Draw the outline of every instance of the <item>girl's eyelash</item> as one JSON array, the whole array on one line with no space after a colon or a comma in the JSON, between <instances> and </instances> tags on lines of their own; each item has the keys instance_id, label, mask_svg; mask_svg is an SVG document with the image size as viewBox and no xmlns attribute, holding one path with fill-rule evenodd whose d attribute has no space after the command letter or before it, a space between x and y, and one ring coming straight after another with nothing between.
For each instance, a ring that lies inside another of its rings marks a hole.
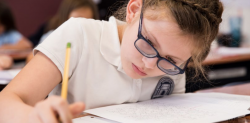
<instances>
[{"instance_id":1,"label":"girl's eyelash","mask_svg":"<svg viewBox=\"0 0 250 123\"><path fill-rule=\"evenodd\" d=\"M170 61L172 63L176 64L176 63L171 57L167 56L166 55L166 59ZM153 41L150 41L147 37L146 35L145 37L146 39L153 47L155 45L151 42Z\"/></svg>"},{"instance_id":2,"label":"girl's eyelash","mask_svg":"<svg viewBox=\"0 0 250 123\"><path fill-rule=\"evenodd\" d=\"M167 56L166 55L166 59L175 64L176 64L176 63L171 57Z\"/></svg>"},{"instance_id":3,"label":"girl's eyelash","mask_svg":"<svg viewBox=\"0 0 250 123\"><path fill-rule=\"evenodd\" d=\"M148 42L153 46L154 46L152 42L153 41L151 41L146 37L145 37Z\"/></svg>"}]
</instances>

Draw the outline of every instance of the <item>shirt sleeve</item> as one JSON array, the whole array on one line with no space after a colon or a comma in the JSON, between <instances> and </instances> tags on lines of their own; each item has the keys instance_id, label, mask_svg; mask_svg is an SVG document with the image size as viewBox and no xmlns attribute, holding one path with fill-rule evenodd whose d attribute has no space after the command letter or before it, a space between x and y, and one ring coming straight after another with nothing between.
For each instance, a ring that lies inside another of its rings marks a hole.
<instances>
[{"instance_id":1,"label":"shirt sleeve","mask_svg":"<svg viewBox=\"0 0 250 123\"><path fill-rule=\"evenodd\" d=\"M64 64L65 62L66 50L66 46L69 41L71 44L70 62L69 71L69 76L70 78L73 72L73 71L76 67L80 58L82 50L81 51L83 36L82 29L78 18L71 18L59 27L52 33L39 45L34 49L34 55L39 51L46 55L57 67L60 71L63 77Z\"/></svg>"},{"instance_id":2,"label":"shirt sleeve","mask_svg":"<svg viewBox=\"0 0 250 123\"><path fill-rule=\"evenodd\" d=\"M8 35L9 39L7 40L9 40L9 44L14 44L21 40L22 36L18 31L14 30L15 31L10 31Z\"/></svg>"},{"instance_id":3,"label":"shirt sleeve","mask_svg":"<svg viewBox=\"0 0 250 123\"><path fill-rule=\"evenodd\" d=\"M50 31L44 34L41 38L39 42L39 44L43 42L54 30L50 30Z\"/></svg>"}]
</instances>

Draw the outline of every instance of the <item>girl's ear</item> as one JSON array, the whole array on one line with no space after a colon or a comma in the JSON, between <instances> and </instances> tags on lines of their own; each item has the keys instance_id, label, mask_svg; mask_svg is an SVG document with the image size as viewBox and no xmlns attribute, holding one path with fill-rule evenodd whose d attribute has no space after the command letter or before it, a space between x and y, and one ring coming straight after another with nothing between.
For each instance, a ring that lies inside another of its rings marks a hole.
<instances>
[{"instance_id":1,"label":"girl's ear","mask_svg":"<svg viewBox=\"0 0 250 123\"><path fill-rule=\"evenodd\" d=\"M142 0L130 0L128 4L127 5L126 20L127 23L131 23L136 16L136 13L137 15L139 11L140 12L142 5Z\"/></svg>"}]
</instances>

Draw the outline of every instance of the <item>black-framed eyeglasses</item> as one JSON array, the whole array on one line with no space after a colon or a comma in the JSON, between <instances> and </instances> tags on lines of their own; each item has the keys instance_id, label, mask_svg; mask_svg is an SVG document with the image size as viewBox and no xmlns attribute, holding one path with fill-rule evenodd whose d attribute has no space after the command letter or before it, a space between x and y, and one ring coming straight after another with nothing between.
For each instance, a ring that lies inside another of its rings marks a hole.
<instances>
[{"instance_id":1,"label":"black-framed eyeglasses","mask_svg":"<svg viewBox=\"0 0 250 123\"><path fill-rule=\"evenodd\" d=\"M169 60L160 56L159 53L154 47L151 43L151 42L146 39L141 33L142 28L143 16L143 10L141 10L140 20L139 22L138 37L134 43L135 46L138 51L144 56L148 58L153 58L157 57L158 58L157 65L160 70L167 74L172 75L182 74L184 73L187 66L191 58L191 57L184 63L179 67L173 63Z\"/></svg>"}]
</instances>

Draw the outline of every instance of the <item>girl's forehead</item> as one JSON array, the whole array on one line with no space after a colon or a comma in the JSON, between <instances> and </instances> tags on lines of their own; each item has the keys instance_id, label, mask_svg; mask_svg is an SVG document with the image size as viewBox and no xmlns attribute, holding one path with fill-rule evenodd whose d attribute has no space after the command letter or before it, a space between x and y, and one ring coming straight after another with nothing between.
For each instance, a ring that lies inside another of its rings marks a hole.
<instances>
[{"instance_id":1,"label":"girl's forehead","mask_svg":"<svg viewBox=\"0 0 250 123\"><path fill-rule=\"evenodd\" d=\"M154 8L155 9L150 8L150 7L144 10L143 12L143 16L148 19L153 20L162 20L175 21L175 18L173 17L171 12L169 8L165 6L160 6L162 7Z\"/></svg>"},{"instance_id":2,"label":"girl's forehead","mask_svg":"<svg viewBox=\"0 0 250 123\"><path fill-rule=\"evenodd\" d=\"M166 8L160 8L156 9L158 8L153 9L149 8L144 11L143 14L143 21L146 20L146 21L148 20L150 24L156 25L153 27L158 29L157 27L165 29L164 28L170 29L165 31L169 31L177 33L177 32L181 34L183 34L183 31L180 29L178 24L175 19L172 15L169 9L165 7Z\"/></svg>"},{"instance_id":3,"label":"girl's forehead","mask_svg":"<svg viewBox=\"0 0 250 123\"><path fill-rule=\"evenodd\" d=\"M163 34L165 36L178 36L176 37L184 36L184 34L182 30L180 29L178 24L174 21L170 19L154 19L154 20L146 18L143 18L143 21L142 26L145 30L145 31L150 32L152 32L150 33L155 32Z\"/></svg>"}]
</instances>

